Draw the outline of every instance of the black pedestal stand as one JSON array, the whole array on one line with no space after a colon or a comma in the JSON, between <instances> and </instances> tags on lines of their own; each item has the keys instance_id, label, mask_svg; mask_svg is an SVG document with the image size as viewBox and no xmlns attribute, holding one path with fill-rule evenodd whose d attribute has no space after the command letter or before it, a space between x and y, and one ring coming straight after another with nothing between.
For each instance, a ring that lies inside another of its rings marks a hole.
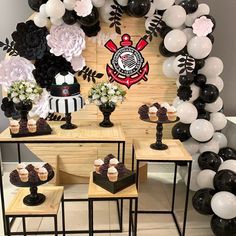
<instances>
[{"instance_id":1,"label":"black pedestal stand","mask_svg":"<svg viewBox=\"0 0 236 236\"><path fill-rule=\"evenodd\" d=\"M36 206L42 204L45 200L46 199L45 195L42 194L37 192L38 188L34 186L35 187L30 187L30 194L26 196L23 200L24 204L28 206Z\"/></svg>"},{"instance_id":2,"label":"black pedestal stand","mask_svg":"<svg viewBox=\"0 0 236 236\"><path fill-rule=\"evenodd\" d=\"M66 113L65 116L66 123L62 125L61 124L61 128L66 130L75 129L77 128L77 126L71 123L71 118L72 120L71 113Z\"/></svg>"}]
</instances>

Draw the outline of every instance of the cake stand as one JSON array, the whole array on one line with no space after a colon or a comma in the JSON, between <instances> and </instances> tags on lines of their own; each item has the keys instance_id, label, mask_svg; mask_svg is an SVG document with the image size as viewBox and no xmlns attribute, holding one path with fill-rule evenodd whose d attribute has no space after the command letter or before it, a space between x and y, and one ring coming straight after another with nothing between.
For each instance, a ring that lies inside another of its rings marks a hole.
<instances>
[{"instance_id":1,"label":"cake stand","mask_svg":"<svg viewBox=\"0 0 236 236\"><path fill-rule=\"evenodd\" d=\"M177 116L176 120L172 121L168 120L164 121L152 121L149 119L140 119L143 121L151 123L155 123L156 125L156 142L150 145L151 148L155 150L164 150L168 149L168 147L167 145L162 143L163 131L163 124L168 124L175 123L180 120L179 119Z\"/></svg>"},{"instance_id":2,"label":"cake stand","mask_svg":"<svg viewBox=\"0 0 236 236\"><path fill-rule=\"evenodd\" d=\"M25 205L30 206L35 206L40 205L46 200L46 196L44 194L38 193L38 186L42 185L48 182L53 179L54 175L54 171L51 171L48 175L48 177L46 181L42 181L40 180L36 182L33 183L28 181L29 182L21 182L23 181L13 182L11 181L12 184L18 187L29 187L30 191L30 194L24 197L23 202Z\"/></svg>"}]
</instances>

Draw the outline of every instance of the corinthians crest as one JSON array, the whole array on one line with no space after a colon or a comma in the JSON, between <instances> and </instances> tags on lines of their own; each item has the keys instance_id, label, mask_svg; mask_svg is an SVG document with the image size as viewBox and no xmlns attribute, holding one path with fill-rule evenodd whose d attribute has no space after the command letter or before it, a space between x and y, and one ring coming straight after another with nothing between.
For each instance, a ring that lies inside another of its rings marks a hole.
<instances>
[{"instance_id":1,"label":"corinthians crest","mask_svg":"<svg viewBox=\"0 0 236 236\"><path fill-rule=\"evenodd\" d=\"M149 65L148 61L143 67L144 62L144 58L140 52L147 46L148 42L144 39L140 39L136 46L132 47L133 43L131 40L130 35L124 34L120 43L121 47L119 49L116 45L111 39L104 45L108 50L114 53L111 62L112 68L107 64L106 70L111 82L115 81L120 84L127 86L129 88L134 84L135 84L142 80L147 81L147 76L149 72Z\"/></svg>"}]
</instances>

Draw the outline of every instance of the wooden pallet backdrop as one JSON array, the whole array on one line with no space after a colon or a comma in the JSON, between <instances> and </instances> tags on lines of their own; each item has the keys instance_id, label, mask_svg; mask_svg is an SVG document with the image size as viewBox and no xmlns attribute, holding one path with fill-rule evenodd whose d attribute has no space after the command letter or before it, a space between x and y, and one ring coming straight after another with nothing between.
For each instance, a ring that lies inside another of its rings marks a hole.
<instances>
[{"instance_id":1,"label":"wooden pallet backdrop","mask_svg":"<svg viewBox=\"0 0 236 236\"><path fill-rule=\"evenodd\" d=\"M137 138L152 137L155 141L155 125L143 122L139 119L137 112L139 107L143 104L149 102L167 102L171 103L176 96L176 88L175 81L164 76L162 70L162 65L165 59L159 52L159 45L161 38L155 39L141 52L145 59L149 61L150 66L150 70L147 83L143 81L131 87L127 92L127 97L124 103L117 107L111 118L114 123L118 122L122 124L127 138L126 155L126 162L130 164L132 138ZM70 182L76 183L86 181L93 166L93 162L97 157L102 158L110 153L117 153L117 147L108 144L104 145L79 145L49 144L51 145L27 144L29 149L42 160L54 164L57 155L59 155L59 168L61 172L61 181L65 183ZM106 64L110 62L112 55L105 47L99 45L91 39L87 39L87 48L83 55L85 56L87 65L93 69L105 74L104 80L107 79L105 70ZM126 33L130 34L135 45L143 35L145 35L144 19L133 18L126 16L122 20L122 34ZM101 113L95 105L88 105L83 111L73 114L74 120L90 120L101 121L102 117ZM88 91L92 85L92 82L84 81L82 77L79 77L78 80L81 85L82 95L87 99ZM108 23L102 23L101 27L103 33L110 34L114 34L114 29L109 28ZM164 138L171 138L171 125L165 125L164 130ZM119 45L121 38L118 34L114 41Z\"/></svg>"}]
</instances>

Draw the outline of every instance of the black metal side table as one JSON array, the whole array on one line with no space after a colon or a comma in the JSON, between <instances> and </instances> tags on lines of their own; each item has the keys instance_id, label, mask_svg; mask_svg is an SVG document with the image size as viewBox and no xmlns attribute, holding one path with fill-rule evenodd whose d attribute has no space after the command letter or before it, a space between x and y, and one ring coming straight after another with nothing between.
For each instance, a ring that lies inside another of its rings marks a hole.
<instances>
[{"instance_id":1,"label":"black metal side table","mask_svg":"<svg viewBox=\"0 0 236 236\"><path fill-rule=\"evenodd\" d=\"M138 210L138 214L168 214L172 215L175 224L177 229L180 236L185 236L187 217L188 204L189 194L189 190L191 173L192 163L192 158L186 150L183 145L179 140L163 140L168 145L168 149L164 150L155 150L150 147L150 143L153 141L148 139L142 140L137 140L133 140L132 153L132 170L134 170L134 164L136 158L136 184L138 189L139 181L139 170L140 162L155 162L164 163L162 162L171 163L175 163L174 175L173 188L172 203L170 211L159 211L151 210L153 211ZM175 212L175 198L176 194L177 166L178 163L183 161L188 163L188 174L186 195L184 211L184 217L182 231L177 219Z\"/></svg>"}]
</instances>

